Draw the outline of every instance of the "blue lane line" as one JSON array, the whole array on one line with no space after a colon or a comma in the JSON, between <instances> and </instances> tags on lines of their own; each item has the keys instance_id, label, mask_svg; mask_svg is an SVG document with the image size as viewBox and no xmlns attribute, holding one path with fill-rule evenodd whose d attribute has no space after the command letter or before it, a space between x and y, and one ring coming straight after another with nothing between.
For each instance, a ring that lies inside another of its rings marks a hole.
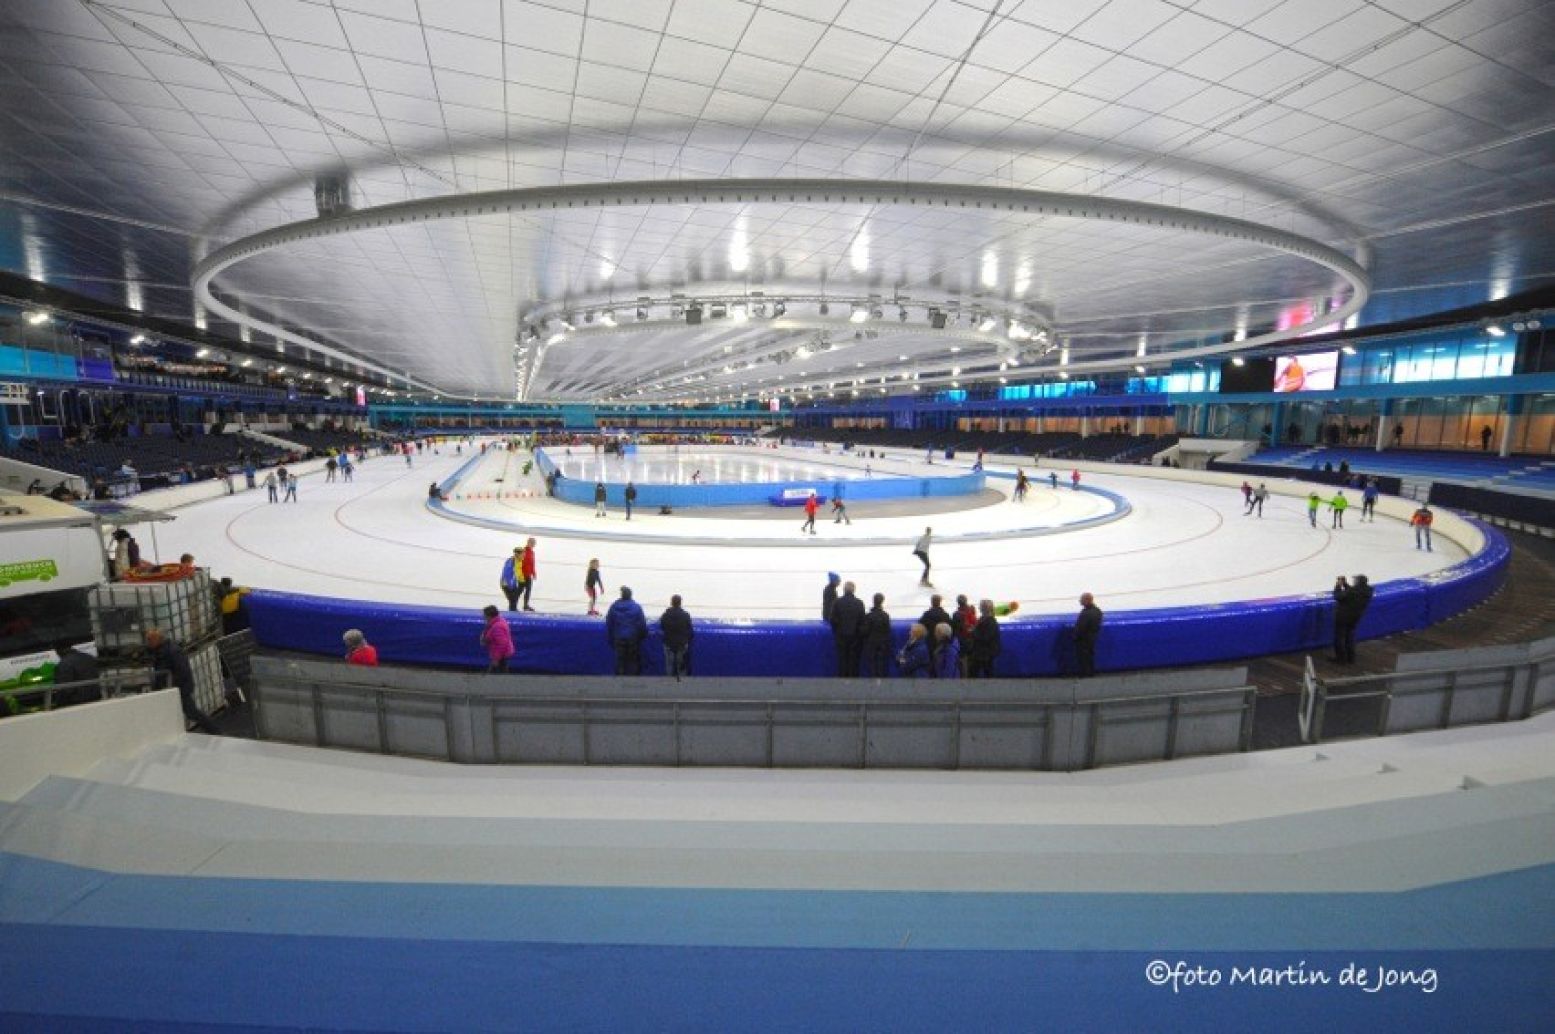
<instances>
[{"instance_id":1,"label":"blue lane line","mask_svg":"<svg viewBox=\"0 0 1555 1034\"><path fill-rule=\"evenodd\" d=\"M1138 950L1156 944L1188 943L1202 950L1357 949L1417 948L1555 949L1555 864L1401 893L1220 894L964 893L861 891L802 891L420 884L118 875L11 855L0 855L0 922L102 927L158 927L297 935L588 943L850 949L909 947L924 950Z\"/></svg>"},{"instance_id":2,"label":"blue lane line","mask_svg":"<svg viewBox=\"0 0 1555 1034\"><path fill-rule=\"evenodd\" d=\"M19 964L9 967L0 1023L6 1031L92 1029L277 1029L577 1031L1119 1031L1123 1030L1398 1031L1544 1030L1555 1011L1549 980L1555 952L1256 953L1227 955L1188 950L1142 953L1066 952L804 951L277 937L193 932L0 926L0 953ZM1216 985L1172 988L1149 978L1156 960L1219 975ZM1347 968L1410 974L1410 980L1371 992L1340 983ZM1231 982L1239 969L1251 974L1285 971L1305 980L1321 972L1329 981L1274 987Z\"/></svg>"}]
</instances>

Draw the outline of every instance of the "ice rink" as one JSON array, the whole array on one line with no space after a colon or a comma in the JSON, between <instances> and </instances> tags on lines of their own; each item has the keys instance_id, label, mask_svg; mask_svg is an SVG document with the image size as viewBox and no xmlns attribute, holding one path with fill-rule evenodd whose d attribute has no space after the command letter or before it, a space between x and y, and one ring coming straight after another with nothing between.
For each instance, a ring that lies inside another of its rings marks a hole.
<instances>
[{"instance_id":1,"label":"ice rink","mask_svg":"<svg viewBox=\"0 0 1555 1034\"><path fill-rule=\"evenodd\" d=\"M471 457L440 455L419 456L411 469L394 457L374 457L359 467L354 484L304 477L298 503L269 504L260 489L178 509L176 522L157 532L163 561L189 550L214 573L250 586L346 598L474 608L502 600L497 583L503 559L529 534L538 539L538 574L533 601L540 613L579 615L585 611L584 575L589 558L599 557L609 599L623 583L651 610L679 592L694 615L735 619L806 619L817 616L828 570L857 582L861 597L881 591L895 617L911 616L928 604L911 544L926 525L934 526L933 582L945 595L1020 601L1022 616L1073 612L1080 592L1092 591L1105 611L1213 604L1329 591L1337 574L1365 573L1376 583L1440 570L1466 558L1463 550L1438 534L1435 553L1418 551L1405 521L1383 516L1361 524L1357 497L1341 531L1329 530L1326 509L1314 530L1299 498L1271 496L1262 519L1243 515L1242 496L1234 488L1113 475L1086 475L1085 483L1124 495L1133 511L1111 524L1077 529L1051 530L1110 504L1100 496L1036 482L1025 505L996 498L955 501L973 508L927 515L899 512L906 503L887 503L879 516L860 503L850 527L822 518L816 537L799 534L800 515L789 510L744 517L638 513L630 523L544 497L539 474L515 481L516 463L502 482L508 491L533 495L451 503L476 518L500 517L512 531L466 524L427 509L427 485L448 477ZM1007 497L1011 481L989 479ZM505 456L492 456L495 470L508 463Z\"/></svg>"},{"instance_id":2,"label":"ice rink","mask_svg":"<svg viewBox=\"0 0 1555 1034\"><path fill-rule=\"evenodd\" d=\"M590 448L547 447L545 452L567 479L621 483L631 480L639 484L690 484L699 472L701 484L795 481L828 481L862 479L871 475L900 474L908 468L907 455L899 451L894 461L871 461L852 456L832 455L815 449L801 455L750 446L731 446L706 449L674 447L647 450L628 456L597 454Z\"/></svg>"}]
</instances>

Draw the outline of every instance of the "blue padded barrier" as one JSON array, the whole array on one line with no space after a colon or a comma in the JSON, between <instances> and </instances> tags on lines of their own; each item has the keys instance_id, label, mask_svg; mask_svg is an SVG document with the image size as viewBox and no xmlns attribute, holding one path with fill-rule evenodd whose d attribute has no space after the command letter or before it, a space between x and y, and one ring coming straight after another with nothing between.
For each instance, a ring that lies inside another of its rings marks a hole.
<instances>
[{"instance_id":1,"label":"blue padded barrier","mask_svg":"<svg viewBox=\"0 0 1555 1034\"><path fill-rule=\"evenodd\" d=\"M670 485L645 483L637 485L638 497L635 504L639 509L678 508L768 504L787 489L812 489L827 499L839 494L848 501L975 495L984 489L986 482L983 474L979 472L939 477L818 478L814 480ZM563 477L556 482L556 498L580 506L594 506L595 481ZM606 481L607 505L618 508L624 507L624 482ZM542 450L536 450L536 459L542 473L548 476L557 466Z\"/></svg>"},{"instance_id":2,"label":"blue padded barrier","mask_svg":"<svg viewBox=\"0 0 1555 1034\"><path fill-rule=\"evenodd\" d=\"M1114 612L1108 615L1097 649L1097 667L1114 671L1230 661L1253 656L1318 649L1332 642L1331 582L1311 594L1240 603ZM357 601L257 590L247 600L253 628L261 646L341 656L340 633L349 628L361 628L386 663L483 667L486 661L478 640L483 621L477 610ZM745 622L697 620L692 663L694 675L811 677L835 675L833 640L817 614L815 622ZM1382 583L1358 630L1358 638L1369 639L1420 629L1479 604L1501 586L1511 554L1507 540L1492 528L1480 526L1487 540L1484 550L1454 567L1430 576ZM600 619L508 614L517 649L513 670L531 673L601 675L613 672L613 657ZM1070 615L1005 620L997 674L1004 677L1061 675L1074 672ZM655 629L642 651L645 674L662 674L662 645ZM899 646L915 613L896 613L894 643ZM653 628L666 601L641 601ZM687 606L695 618L694 596Z\"/></svg>"}]
</instances>

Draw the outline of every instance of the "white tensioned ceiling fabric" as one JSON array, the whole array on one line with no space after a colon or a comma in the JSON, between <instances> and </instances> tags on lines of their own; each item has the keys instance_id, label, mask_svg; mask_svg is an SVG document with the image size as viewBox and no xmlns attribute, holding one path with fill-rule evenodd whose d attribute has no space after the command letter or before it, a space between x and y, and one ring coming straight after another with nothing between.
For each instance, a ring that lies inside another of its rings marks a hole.
<instances>
[{"instance_id":1,"label":"white tensioned ceiling fabric","mask_svg":"<svg viewBox=\"0 0 1555 1034\"><path fill-rule=\"evenodd\" d=\"M1534 0L1075 0L905 0L600 0L310 3L303 0L16 0L0 9L0 109L10 145L0 171L0 206L23 246L5 251L6 269L178 320L196 320L189 272L204 253L248 234L315 216L314 179L345 174L356 208L452 194L603 182L736 177L844 178L1011 187L1152 202L1257 222L1322 241L1366 261L1375 283L1363 323L1415 315L1541 285L1555 269L1551 206L1551 6ZM511 397L520 315L537 304L686 292L707 281L778 290L1034 303L1051 312L1075 355L1132 361L1142 335L1149 353L1328 312L1342 293L1336 279L1309 263L1238 243L1106 224L898 210L887 205L763 204L614 209L456 220L323 239L243 263L216 286L246 311L452 393ZM656 362L711 364L730 343L730 327L614 335L546 355L529 397L609 397L654 375ZM855 362L953 362L938 336L898 334ZM214 330L238 334L227 322L202 313Z\"/></svg>"}]
</instances>

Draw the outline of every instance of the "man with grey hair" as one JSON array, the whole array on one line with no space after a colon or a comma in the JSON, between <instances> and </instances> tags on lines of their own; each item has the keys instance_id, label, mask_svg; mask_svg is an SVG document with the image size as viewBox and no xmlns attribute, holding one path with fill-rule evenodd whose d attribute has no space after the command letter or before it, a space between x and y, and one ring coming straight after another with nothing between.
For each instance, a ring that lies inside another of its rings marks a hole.
<instances>
[{"instance_id":1,"label":"man with grey hair","mask_svg":"<svg viewBox=\"0 0 1555 1034\"><path fill-rule=\"evenodd\" d=\"M866 612L863 602L855 595L855 584L850 581L843 583L842 594L831 607L830 623L834 637L839 677L850 678L858 677L863 644L863 637Z\"/></svg>"},{"instance_id":2,"label":"man with grey hair","mask_svg":"<svg viewBox=\"0 0 1555 1034\"><path fill-rule=\"evenodd\" d=\"M377 667L379 662L376 648L366 641L364 633L357 629L349 629L342 636L343 643L347 649L346 662L351 665Z\"/></svg>"}]
</instances>

